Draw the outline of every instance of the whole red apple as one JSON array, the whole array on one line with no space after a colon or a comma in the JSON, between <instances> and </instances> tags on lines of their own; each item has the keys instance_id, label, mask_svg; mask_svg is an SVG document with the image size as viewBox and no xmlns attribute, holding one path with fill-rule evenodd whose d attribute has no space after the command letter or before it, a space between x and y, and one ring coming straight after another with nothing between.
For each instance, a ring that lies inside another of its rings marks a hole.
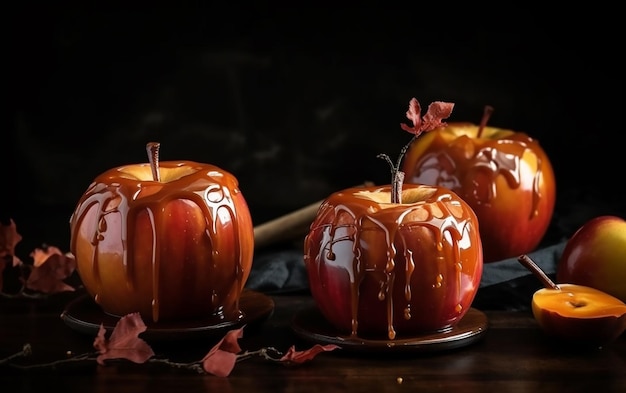
<instances>
[{"instance_id":1,"label":"whole red apple","mask_svg":"<svg viewBox=\"0 0 626 393\"><path fill-rule=\"evenodd\" d=\"M157 167L148 163L127 165L111 169L97 176L79 200L70 221L71 231L71 251L76 258L78 273L87 291L105 312L120 316L135 312L152 321L192 318L213 318L216 322L237 320L241 317L239 298L251 269L253 254L253 225L247 204L238 186L238 181L232 174L213 165L188 161L169 161L159 163ZM159 176L155 177L155 168Z\"/></svg>"},{"instance_id":2,"label":"whole red apple","mask_svg":"<svg viewBox=\"0 0 626 393\"><path fill-rule=\"evenodd\" d=\"M586 222L568 239L557 266L556 277L558 282L565 282L593 287L616 297L626 303L626 220L620 217L611 215L603 215L591 219Z\"/></svg>"},{"instance_id":3,"label":"whole red apple","mask_svg":"<svg viewBox=\"0 0 626 393\"><path fill-rule=\"evenodd\" d=\"M489 263L531 252L539 245L549 226L554 210L556 191L555 178L550 160L538 141L521 132L484 126L485 119L482 126L461 122L449 123L430 132L414 142L408 149L402 168L406 175L405 182L437 185L450 188L470 205L480 220L485 262Z\"/></svg>"},{"instance_id":4,"label":"whole red apple","mask_svg":"<svg viewBox=\"0 0 626 393\"><path fill-rule=\"evenodd\" d=\"M356 187L333 193L323 201L305 239L304 256L311 293L323 316L340 332L354 336L386 337L393 340L397 335L406 336L448 329L457 324L469 309L478 289L482 274L483 258L477 217L469 205L453 192L443 187L414 184L403 184L403 173L398 170L407 143L395 165L385 153L378 156L387 160L392 169L392 181L389 185ZM425 117L421 117L419 103L413 98L411 107L414 127L402 127L414 135L412 141L422 133L440 124L440 120L448 116L452 109L452 104L440 102L431 103Z\"/></svg>"}]
</instances>

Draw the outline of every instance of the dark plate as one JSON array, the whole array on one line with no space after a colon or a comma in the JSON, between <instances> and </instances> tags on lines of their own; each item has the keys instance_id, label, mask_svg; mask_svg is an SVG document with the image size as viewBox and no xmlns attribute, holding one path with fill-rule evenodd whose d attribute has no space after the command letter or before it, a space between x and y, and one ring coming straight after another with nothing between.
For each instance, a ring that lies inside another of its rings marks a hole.
<instances>
[{"instance_id":1,"label":"dark plate","mask_svg":"<svg viewBox=\"0 0 626 393\"><path fill-rule=\"evenodd\" d=\"M429 333L412 337L398 337L393 340L387 339L371 339L339 334L325 319L317 307L311 307L299 311L292 320L292 328L297 335L306 340L321 344L335 344L347 350L374 352L427 352L448 350L466 346L471 344L482 338L488 327L488 321L486 315L477 309L471 308L455 327L446 331Z\"/></svg>"},{"instance_id":2,"label":"dark plate","mask_svg":"<svg viewBox=\"0 0 626 393\"><path fill-rule=\"evenodd\" d=\"M272 298L264 294L250 290L244 290L240 299L241 318L236 321L221 322L217 323L210 319L204 319L160 322L151 324L146 322L147 328L140 336L145 340L165 341L223 336L228 331L246 325L247 327L264 321L273 313L275 304ZM81 333L96 336L102 323L109 334L113 329L120 318L103 312L90 296L84 295L69 303L61 315L61 319L71 328Z\"/></svg>"}]
</instances>

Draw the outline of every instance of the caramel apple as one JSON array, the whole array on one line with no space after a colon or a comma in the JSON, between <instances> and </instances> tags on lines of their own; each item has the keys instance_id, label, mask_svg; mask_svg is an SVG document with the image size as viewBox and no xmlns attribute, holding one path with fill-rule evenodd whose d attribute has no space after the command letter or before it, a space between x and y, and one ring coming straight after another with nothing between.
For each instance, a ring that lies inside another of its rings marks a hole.
<instances>
[{"instance_id":1,"label":"caramel apple","mask_svg":"<svg viewBox=\"0 0 626 393\"><path fill-rule=\"evenodd\" d=\"M213 318L215 322L239 320L242 316L239 306L239 299L251 269L254 245L251 215L236 178L230 173L213 165L189 161L158 161L158 144L148 144L150 162L126 165L110 169L97 176L79 200L70 221L71 233L71 251L76 257L78 273L87 291L106 313L122 316L137 311L148 321L156 322L164 320L192 318Z\"/></svg>"},{"instance_id":2,"label":"caramel apple","mask_svg":"<svg viewBox=\"0 0 626 393\"><path fill-rule=\"evenodd\" d=\"M384 154L379 155L391 165L392 181L387 185L348 188L331 194L322 203L305 239L304 256L311 293L322 314L340 333L355 337L375 337L392 340L399 336L408 336L451 329L468 311L479 287L483 266L483 257L477 217L469 205L456 194L445 187L416 184L403 184L403 174L398 168L408 143L395 164ZM421 117L419 103L413 98L411 108L414 127L402 127L413 135L412 141L422 133L441 124L440 120L450 115L452 104L440 102L431 103L425 117Z\"/></svg>"},{"instance_id":3,"label":"caramel apple","mask_svg":"<svg viewBox=\"0 0 626 393\"><path fill-rule=\"evenodd\" d=\"M406 175L405 182L436 185L450 188L469 204L479 218L484 251L484 262L489 263L531 252L539 245L549 226L553 213L556 195L556 183L551 161L537 140L524 133L507 129L486 126L492 108L487 107L482 123L478 125L466 122L452 122L428 133L411 145L406 155L402 168Z\"/></svg>"}]
</instances>

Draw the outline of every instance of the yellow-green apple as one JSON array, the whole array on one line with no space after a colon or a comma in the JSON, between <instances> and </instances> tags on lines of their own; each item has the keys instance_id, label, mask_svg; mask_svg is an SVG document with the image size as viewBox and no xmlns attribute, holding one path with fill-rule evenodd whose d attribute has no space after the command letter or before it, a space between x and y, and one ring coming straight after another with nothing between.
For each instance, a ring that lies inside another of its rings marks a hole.
<instances>
[{"instance_id":1,"label":"yellow-green apple","mask_svg":"<svg viewBox=\"0 0 626 393\"><path fill-rule=\"evenodd\" d=\"M158 144L148 144L150 162L120 166L98 175L79 200L70 220L71 234L71 251L77 260L77 271L87 291L106 313L122 316L136 311L150 322L201 317L221 323L241 320L242 314L239 305L240 296L251 269L254 248L252 219L245 199L234 175L214 165L189 161L174 161L158 162Z\"/></svg>"},{"instance_id":2,"label":"yellow-green apple","mask_svg":"<svg viewBox=\"0 0 626 393\"><path fill-rule=\"evenodd\" d=\"M311 293L323 316L340 332L345 335L389 339L448 329L457 324L470 308L479 286L483 268L483 258L477 217L469 205L453 192L443 187L402 183L402 174L392 165L392 183L387 185L354 187L332 193L322 203L304 241L304 257ZM452 109L452 104L436 102L431 105L423 120L419 116L419 105L415 99L413 107L420 124L410 130L416 137L447 116ZM390 161L387 155L380 156Z\"/></svg>"},{"instance_id":3,"label":"yellow-green apple","mask_svg":"<svg viewBox=\"0 0 626 393\"><path fill-rule=\"evenodd\" d=\"M620 217L612 215L601 215L587 221L568 239L557 266L556 277L558 282L566 282L593 287L616 297L626 303L626 220Z\"/></svg>"},{"instance_id":4,"label":"yellow-green apple","mask_svg":"<svg viewBox=\"0 0 626 393\"><path fill-rule=\"evenodd\" d=\"M619 299L605 292L588 286L568 283L555 284L528 256L522 255L517 259L528 268L543 282L544 286L533 294L532 301L532 312L539 325L547 334L562 339L586 344L603 345L610 343L626 331L626 304Z\"/></svg>"},{"instance_id":5,"label":"yellow-green apple","mask_svg":"<svg viewBox=\"0 0 626 393\"><path fill-rule=\"evenodd\" d=\"M522 132L486 126L487 120L492 112L488 106L480 125L464 122L451 122L430 132L409 146L402 168L406 175L405 182L437 185L447 187L454 191L472 207L480 222L484 253L484 262L488 263L530 252L538 246L546 233L553 215L556 193L556 183L551 161L537 140Z\"/></svg>"}]
</instances>

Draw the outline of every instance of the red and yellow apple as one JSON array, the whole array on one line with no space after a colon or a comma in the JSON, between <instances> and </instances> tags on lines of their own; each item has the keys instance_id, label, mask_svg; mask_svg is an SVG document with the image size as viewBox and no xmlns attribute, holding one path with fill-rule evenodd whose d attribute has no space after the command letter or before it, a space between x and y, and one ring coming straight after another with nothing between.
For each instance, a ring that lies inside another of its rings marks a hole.
<instances>
[{"instance_id":1,"label":"red and yellow apple","mask_svg":"<svg viewBox=\"0 0 626 393\"><path fill-rule=\"evenodd\" d=\"M536 291L532 298L532 312L539 325L547 334L561 339L604 346L619 337L626 329L626 304L617 298L597 289L577 284L558 284L558 289L552 288L543 288Z\"/></svg>"},{"instance_id":2,"label":"red and yellow apple","mask_svg":"<svg viewBox=\"0 0 626 393\"><path fill-rule=\"evenodd\" d=\"M155 166L150 163L125 165L108 170L97 176L79 200L70 221L71 231L71 251L77 260L77 271L87 291L105 312L119 316L138 311L143 318L153 322L191 318L206 318L221 322L239 320L242 315L239 305L239 299L251 269L254 245L252 220L246 201L238 186L238 181L232 174L213 165L189 161L165 161Z\"/></svg>"},{"instance_id":3,"label":"red and yellow apple","mask_svg":"<svg viewBox=\"0 0 626 393\"><path fill-rule=\"evenodd\" d=\"M467 203L446 188L426 185L404 184L400 203L391 203L391 186L367 186L350 188L333 193L323 201L305 239L304 257L311 293L322 314L338 331L348 335L389 339L448 329L457 324L469 309L479 287L483 268L483 258L477 217Z\"/></svg>"},{"instance_id":4,"label":"red and yellow apple","mask_svg":"<svg viewBox=\"0 0 626 393\"><path fill-rule=\"evenodd\" d=\"M555 178L550 160L538 142L524 133L500 128L476 125L464 122L453 122L426 133L410 145L402 166L406 183L419 183L447 187L456 193L470 205L478 217L481 227L485 264L531 252L539 245L549 226L554 210L556 191Z\"/></svg>"},{"instance_id":5,"label":"red and yellow apple","mask_svg":"<svg viewBox=\"0 0 626 393\"><path fill-rule=\"evenodd\" d=\"M620 217L611 215L604 215L595 217L585 222L568 240L557 265L556 278L558 282L566 282L593 287L616 297L626 303L626 220Z\"/></svg>"}]
</instances>

